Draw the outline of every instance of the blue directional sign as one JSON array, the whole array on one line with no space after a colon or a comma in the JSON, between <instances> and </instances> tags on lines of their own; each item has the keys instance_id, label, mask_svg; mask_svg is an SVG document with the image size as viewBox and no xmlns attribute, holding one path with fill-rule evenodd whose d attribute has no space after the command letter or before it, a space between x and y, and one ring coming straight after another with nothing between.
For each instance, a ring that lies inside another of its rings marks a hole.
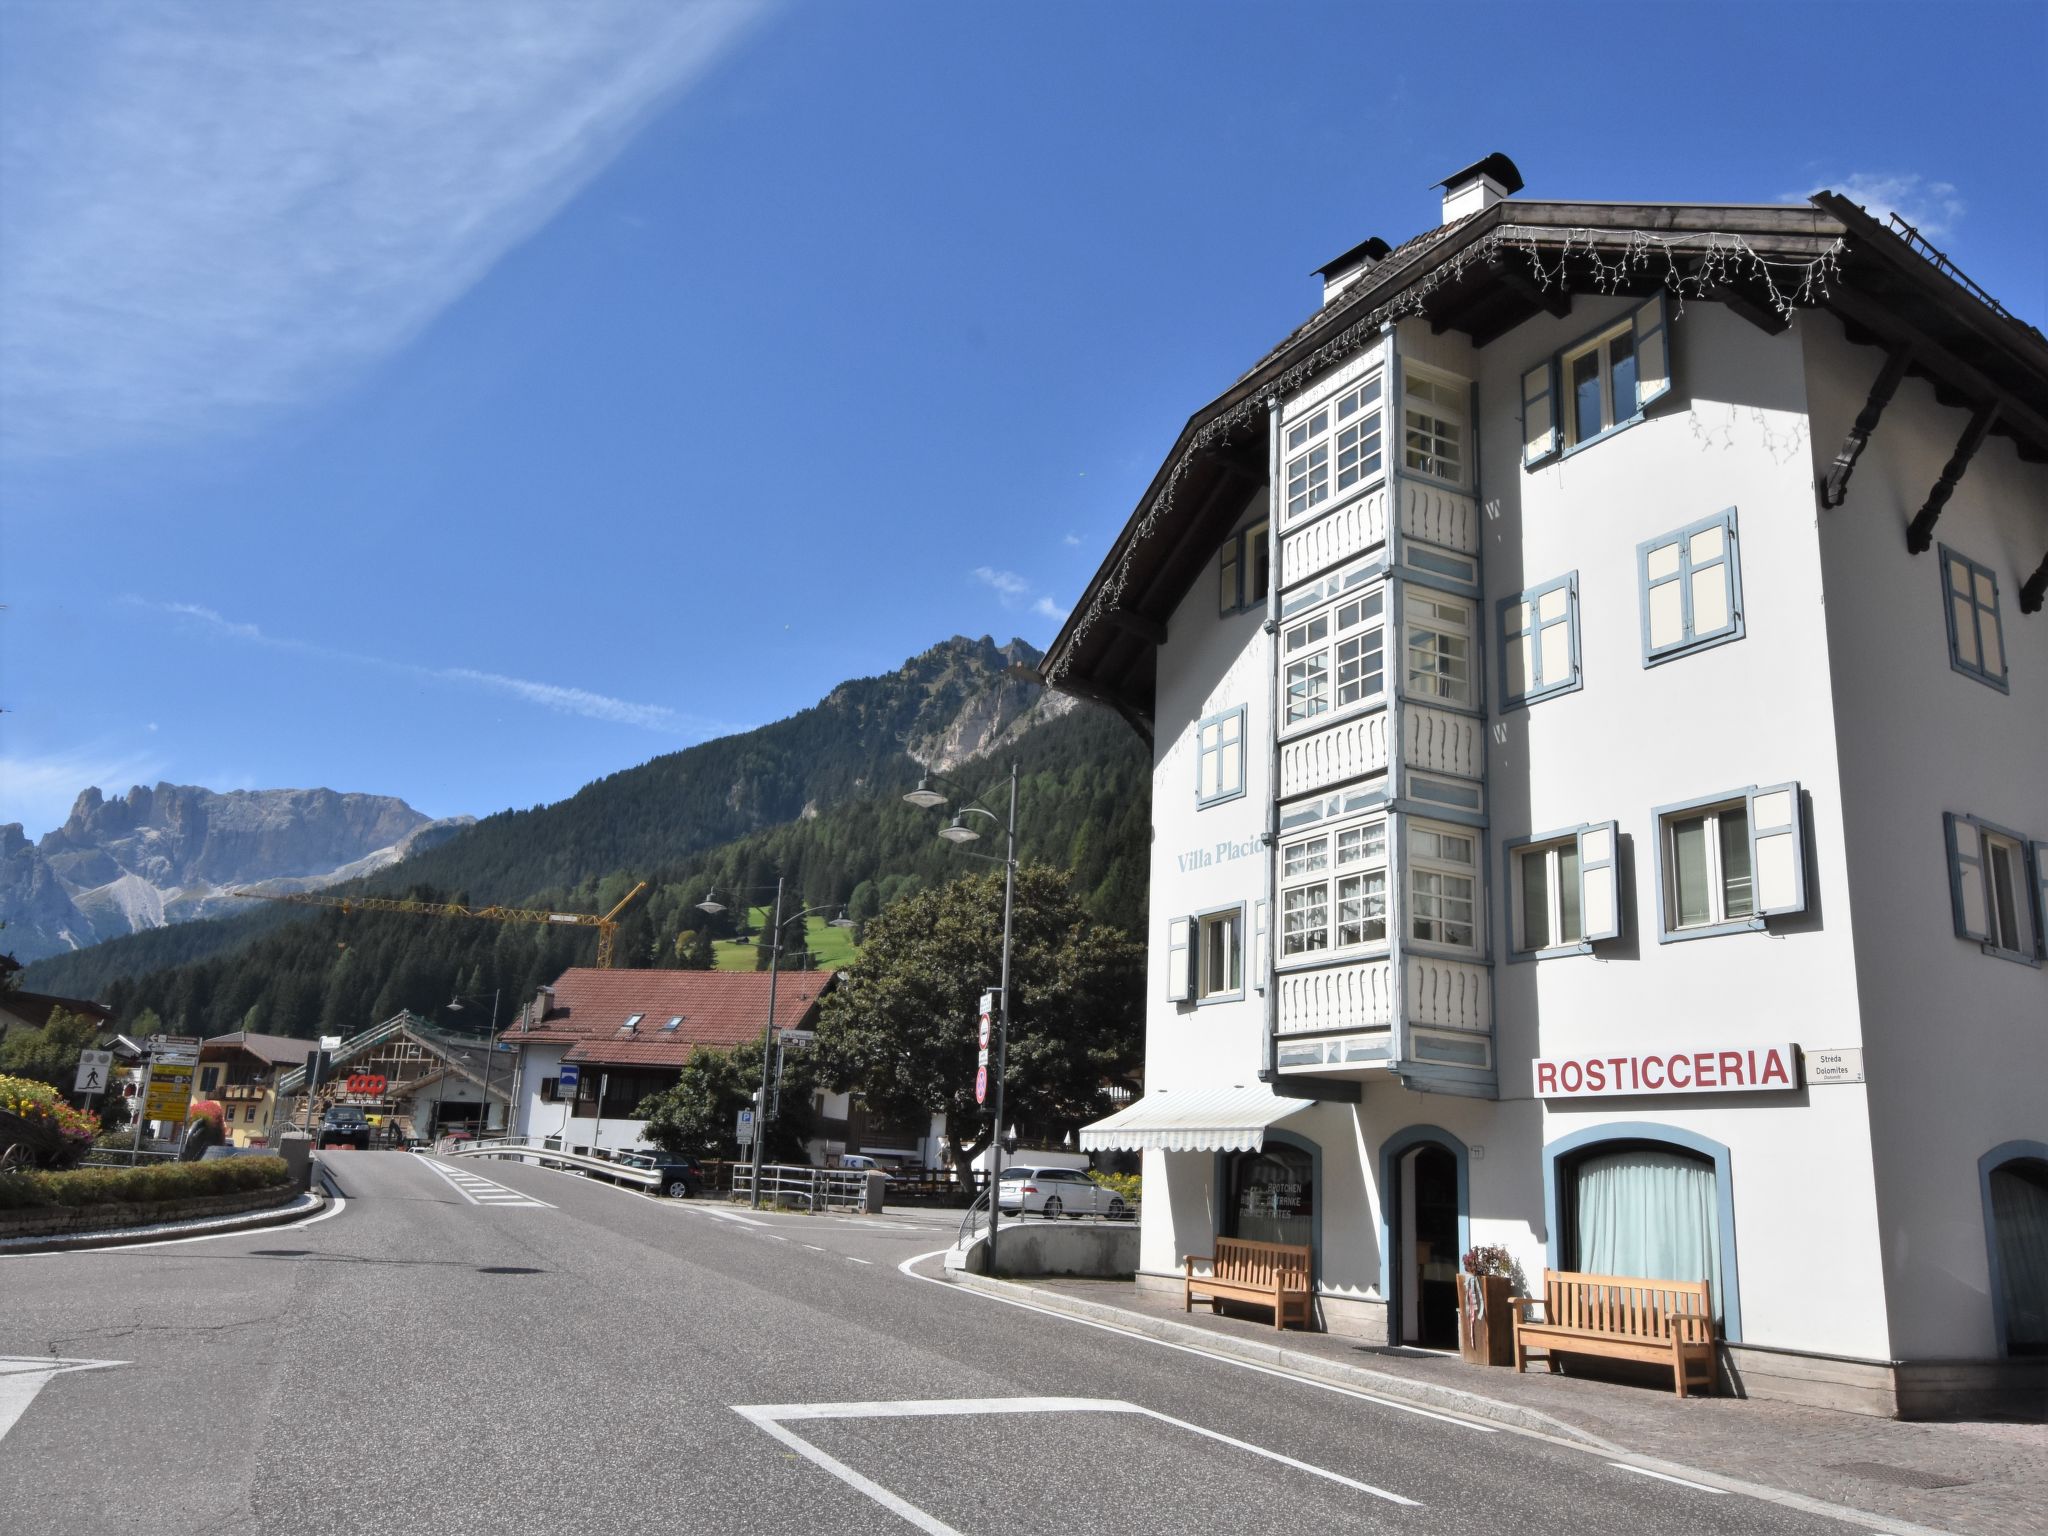
<instances>
[{"instance_id":1,"label":"blue directional sign","mask_svg":"<svg viewBox=\"0 0 2048 1536\"><path fill-rule=\"evenodd\" d=\"M572 1093L578 1089L580 1082L580 1066L573 1064L565 1064L560 1067L558 1077L558 1087L561 1092Z\"/></svg>"}]
</instances>

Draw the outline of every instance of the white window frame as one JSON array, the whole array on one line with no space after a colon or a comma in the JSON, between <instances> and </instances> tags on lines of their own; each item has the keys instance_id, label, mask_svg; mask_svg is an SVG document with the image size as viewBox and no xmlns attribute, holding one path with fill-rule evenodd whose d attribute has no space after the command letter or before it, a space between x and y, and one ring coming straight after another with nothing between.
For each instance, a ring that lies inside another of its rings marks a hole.
<instances>
[{"instance_id":1,"label":"white window frame","mask_svg":"<svg viewBox=\"0 0 2048 1536\"><path fill-rule=\"evenodd\" d=\"M1745 789L1656 808L1653 813L1658 855L1659 943L1667 943L1732 933L1765 930L1768 918L1803 912L1807 904L1804 846L1804 814L1798 782ZM1686 924L1679 920L1677 833L1680 826L1695 821L1703 822L1708 906L1706 918ZM1733 812L1741 812L1746 824L1743 845L1748 865L1748 912L1730 912L1730 875L1724 864L1722 823Z\"/></svg>"},{"instance_id":2,"label":"white window frame","mask_svg":"<svg viewBox=\"0 0 2048 1536\"><path fill-rule=\"evenodd\" d=\"M1483 954L1485 906L1480 833L1471 827L1408 819L1404 826L1403 912L1408 943L1468 957ZM1458 924L1445 905L1461 901L1469 907L1469 935L1464 942L1447 936ZM1460 840L1469 851L1469 858L1461 860L1443 850L1447 839ZM1469 890L1461 897L1446 882L1467 881ZM1432 932L1424 932L1423 924L1431 924Z\"/></svg>"},{"instance_id":3,"label":"white window frame","mask_svg":"<svg viewBox=\"0 0 2048 1536\"><path fill-rule=\"evenodd\" d=\"M1389 825L1384 813L1285 839L1281 845L1279 885L1280 937L1279 963L1283 966L1318 963L1332 958L1385 950L1388 941ZM1346 939L1346 929L1356 929L1355 936Z\"/></svg>"},{"instance_id":4,"label":"white window frame","mask_svg":"<svg viewBox=\"0 0 2048 1536\"><path fill-rule=\"evenodd\" d=\"M1412 582L1402 583L1400 601L1402 616L1400 640L1404 696L1424 702L1478 708L1473 661L1478 645L1476 604L1470 599ZM1419 653L1416 640L1425 635L1439 642L1454 639L1462 644L1463 686L1455 692L1438 685L1449 676L1435 663L1421 671L1415 664ZM1451 608L1463 615L1461 621L1446 616Z\"/></svg>"},{"instance_id":5,"label":"white window frame","mask_svg":"<svg viewBox=\"0 0 2048 1536\"><path fill-rule=\"evenodd\" d=\"M1735 507L1638 544L1638 578L1644 668L1743 638L1746 627L1741 578L1740 541ZM1719 625L1705 625L1697 608L1701 579L1713 580L1716 571L1725 617ZM1679 633L1659 643L1653 635L1653 606L1676 600ZM1703 557L1695 552L1698 537L1711 530L1719 530L1719 551ZM1661 558L1667 549L1673 553L1669 564Z\"/></svg>"},{"instance_id":6,"label":"white window frame","mask_svg":"<svg viewBox=\"0 0 2048 1536\"><path fill-rule=\"evenodd\" d=\"M1385 372L1376 366L1370 373L1281 425L1282 459L1281 524L1290 528L1358 490L1382 480L1386 472Z\"/></svg>"},{"instance_id":7,"label":"white window frame","mask_svg":"<svg viewBox=\"0 0 2048 1536\"><path fill-rule=\"evenodd\" d=\"M2037 967L2048 957L2048 844L1972 815L1948 812L1944 817L1953 918L1956 936L1978 943L1982 953ZM2001 853L2008 883L2003 904L1998 874ZM2001 920L2001 906L2009 907L2010 926Z\"/></svg>"},{"instance_id":8,"label":"white window frame","mask_svg":"<svg viewBox=\"0 0 2048 1536\"><path fill-rule=\"evenodd\" d=\"M1529 843L1511 852L1508 862L1508 893L1511 906L1511 944L1515 953L1525 955L1579 954L1591 951L1586 940L1577 836ZM1541 915L1544 925L1541 942L1531 942L1530 920L1531 894L1526 873L1539 867L1544 884ZM1564 933L1568 904L1577 922L1579 932L1568 937Z\"/></svg>"},{"instance_id":9,"label":"white window frame","mask_svg":"<svg viewBox=\"0 0 2048 1536\"><path fill-rule=\"evenodd\" d=\"M1530 469L1581 450L1645 419L1649 406L1670 392L1672 386L1668 308L1662 291L1527 370L1522 377L1522 428L1524 468ZM1579 433L1575 397L1568 384L1571 362L1597 349L1603 419L1597 431ZM1636 383L1633 403L1615 401L1608 343L1621 334L1631 334Z\"/></svg>"},{"instance_id":10,"label":"white window frame","mask_svg":"<svg viewBox=\"0 0 2048 1536\"><path fill-rule=\"evenodd\" d=\"M1195 914L1192 921L1194 988L1194 1000L1198 1006L1244 999L1245 995L1245 905L1239 902ZM1214 975L1219 941L1213 936L1220 935L1224 976Z\"/></svg>"},{"instance_id":11,"label":"white window frame","mask_svg":"<svg viewBox=\"0 0 2048 1536\"><path fill-rule=\"evenodd\" d=\"M1404 364L1401 389L1402 457L1404 473L1422 476L1462 490L1469 482L1471 443L1470 382L1430 369ZM1411 395L1420 404L1411 406Z\"/></svg>"},{"instance_id":12,"label":"white window frame","mask_svg":"<svg viewBox=\"0 0 2048 1536\"><path fill-rule=\"evenodd\" d=\"M1577 571L1499 601L1497 608L1501 708L1528 704L1582 687L1582 678ZM1550 640L1561 631L1565 649L1560 657L1551 653ZM1520 687L1513 662L1520 659Z\"/></svg>"},{"instance_id":13,"label":"white window frame","mask_svg":"<svg viewBox=\"0 0 2048 1536\"><path fill-rule=\"evenodd\" d=\"M1225 540L1219 554L1219 615L1224 616L1264 607L1267 601L1270 570L1269 522L1261 520Z\"/></svg>"},{"instance_id":14,"label":"white window frame","mask_svg":"<svg viewBox=\"0 0 2048 1536\"><path fill-rule=\"evenodd\" d=\"M1196 749L1197 769L1195 788L1198 809L1242 798L1246 793L1246 745L1245 736L1247 713L1245 706L1237 706L1202 720L1197 727Z\"/></svg>"},{"instance_id":15,"label":"white window frame","mask_svg":"<svg viewBox=\"0 0 2048 1536\"><path fill-rule=\"evenodd\" d=\"M1384 701L1386 693L1386 589L1382 583L1343 594L1329 605L1284 620L1280 632L1281 727L1283 735L1328 724L1333 718L1369 708ZM1368 660L1377 655L1377 687L1365 688ZM1347 684L1346 667L1357 668L1358 676ZM1357 691L1345 698L1347 687Z\"/></svg>"},{"instance_id":16,"label":"white window frame","mask_svg":"<svg viewBox=\"0 0 2048 1536\"><path fill-rule=\"evenodd\" d=\"M1995 572L1944 544L1939 546L1939 565L1951 669L2003 693L2009 693L2009 665L2003 638L1999 588ZM1996 647L1996 670L1987 659L1987 649ZM1963 591L1955 589L1958 576L1963 580Z\"/></svg>"}]
</instances>

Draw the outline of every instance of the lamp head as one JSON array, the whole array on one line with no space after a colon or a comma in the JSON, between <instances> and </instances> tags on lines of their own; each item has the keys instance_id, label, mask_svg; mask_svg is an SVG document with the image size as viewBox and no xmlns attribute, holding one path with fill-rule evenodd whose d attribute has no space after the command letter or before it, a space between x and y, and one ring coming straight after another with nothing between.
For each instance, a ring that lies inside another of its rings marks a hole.
<instances>
[{"instance_id":1,"label":"lamp head","mask_svg":"<svg viewBox=\"0 0 2048 1536\"><path fill-rule=\"evenodd\" d=\"M980 834L971 826L966 823L963 816L956 815L950 824L939 831L939 837L950 842L962 844L979 840Z\"/></svg>"},{"instance_id":2,"label":"lamp head","mask_svg":"<svg viewBox=\"0 0 2048 1536\"><path fill-rule=\"evenodd\" d=\"M444 1006L446 1011L464 1011L464 1006L459 997L450 999L452 1000Z\"/></svg>"},{"instance_id":3,"label":"lamp head","mask_svg":"<svg viewBox=\"0 0 2048 1536\"><path fill-rule=\"evenodd\" d=\"M856 926L848 914L846 909L843 905L837 915L827 921L827 926L839 929L850 929Z\"/></svg>"},{"instance_id":4,"label":"lamp head","mask_svg":"<svg viewBox=\"0 0 2048 1536\"><path fill-rule=\"evenodd\" d=\"M906 793L902 797L905 802L923 809L935 808L946 804L946 796L930 786L927 777L921 777L916 788Z\"/></svg>"},{"instance_id":5,"label":"lamp head","mask_svg":"<svg viewBox=\"0 0 2048 1536\"><path fill-rule=\"evenodd\" d=\"M707 893L706 898L697 904L698 909L707 913L716 914L726 910L725 905L717 900L715 890Z\"/></svg>"}]
</instances>

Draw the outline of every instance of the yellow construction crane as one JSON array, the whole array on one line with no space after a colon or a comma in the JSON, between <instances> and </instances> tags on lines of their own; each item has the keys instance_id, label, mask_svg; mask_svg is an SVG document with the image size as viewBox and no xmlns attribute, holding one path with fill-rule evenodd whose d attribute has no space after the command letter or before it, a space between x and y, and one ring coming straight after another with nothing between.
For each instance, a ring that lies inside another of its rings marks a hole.
<instances>
[{"instance_id":1,"label":"yellow construction crane","mask_svg":"<svg viewBox=\"0 0 2048 1536\"><path fill-rule=\"evenodd\" d=\"M492 906L472 908L452 903L438 903L374 897L340 897L309 893L271 893L242 889L231 893L236 897L268 900L338 909L343 912L364 911L395 912L426 916L485 919L494 921L596 927L599 931L597 966L608 969L612 965L614 937L620 914L649 888L642 880L603 917L590 914Z\"/></svg>"}]
</instances>

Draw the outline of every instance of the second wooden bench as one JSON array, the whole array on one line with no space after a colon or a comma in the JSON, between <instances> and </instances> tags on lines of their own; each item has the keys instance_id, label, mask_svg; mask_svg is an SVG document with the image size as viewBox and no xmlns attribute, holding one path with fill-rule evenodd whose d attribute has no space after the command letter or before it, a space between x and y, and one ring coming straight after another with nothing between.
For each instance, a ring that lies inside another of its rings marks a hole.
<instances>
[{"instance_id":1,"label":"second wooden bench","mask_svg":"<svg viewBox=\"0 0 2048 1536\"><path fill-rule=\"evenodd\" d=\"M1312 1322L1310 1283L1311 1251L1309 1247L1218 1237L1213 1257L1207 1259L1211 1273L1198 1276L1194 1266L1205 1259L1194 1255L1185 1255L1184 1311L1190 1311L1198 1294L1209 1300L1213 1311L1220 1311L1222 1299L1247 1301L1273 1308L1275 1330L1283 1329L1291 1319L1306 1329Z\"/></svg>"}]
</instances>

